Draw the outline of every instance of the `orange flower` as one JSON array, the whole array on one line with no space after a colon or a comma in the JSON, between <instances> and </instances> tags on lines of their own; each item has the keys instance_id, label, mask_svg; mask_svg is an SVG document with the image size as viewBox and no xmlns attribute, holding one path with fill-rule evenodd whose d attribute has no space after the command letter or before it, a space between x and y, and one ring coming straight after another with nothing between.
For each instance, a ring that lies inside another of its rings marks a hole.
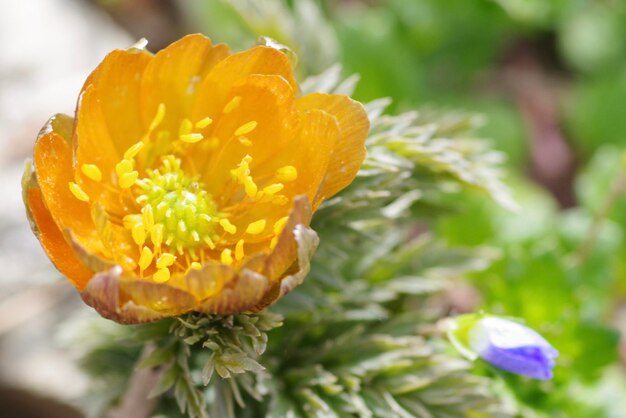
<instances>
[{"instance_id":1,"label":"orange flower","mask_svg":"<svg viewBox=\"0 0 626 418\"><path fill-rule=\"evenodd\" d=\"M214 45L203 35L189 35L154 55L138 48L112 51L88 78L80 94L75 118L56 114L40 132L34 151L34 164L28 164L23 183L25 204L33 229L51 260L81 293L83 300L105 317L124 323L141 323L190 311L223 314L262 309L303 281L318 240L309 226L311 215L323 201L350 184L365 157L364 141L370 126L363 106L347 97L318 93L300 97L288 57L276 49L260 46L232 55L226 45Z\"/></svg>"}]
</instances>

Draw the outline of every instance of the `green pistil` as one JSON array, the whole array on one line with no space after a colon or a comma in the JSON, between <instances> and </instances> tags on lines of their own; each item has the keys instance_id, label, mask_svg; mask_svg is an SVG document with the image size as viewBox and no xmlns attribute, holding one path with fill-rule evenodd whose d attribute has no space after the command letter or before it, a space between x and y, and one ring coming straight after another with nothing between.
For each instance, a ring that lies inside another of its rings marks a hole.
<instances>
[{"instance_id":1,"label":"green pistil","mask_svg":"<svg viewBox=\"0 0 626 418\"><path fill-rule=\"evenodd\" d=\"M188 177L181 168L180 160L171 155L166 155L163 159L161 168L147 171L147 177L136 182L144 191L136 200L142 207L151 206L154 214L154 225L162 224L164 228L164 238L166 244L179 250L205 245L214 239L215 217L217 213L216 206L212 198L203 188L201 183L196 179Z\"/></svg>"}]
</instances>

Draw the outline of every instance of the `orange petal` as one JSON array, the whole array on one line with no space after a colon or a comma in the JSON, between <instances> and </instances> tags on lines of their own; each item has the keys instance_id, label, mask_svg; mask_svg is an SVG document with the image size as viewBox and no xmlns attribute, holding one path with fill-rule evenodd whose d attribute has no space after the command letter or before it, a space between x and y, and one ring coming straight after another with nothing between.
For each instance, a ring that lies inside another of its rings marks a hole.
<instances>
[{"instance_id":1,"label":"orange petal","mask_svg":"<svg viewBox=\"0 0 626 418\"><path fill-rule=\"evenodd\" d=\"M190 114L190 108L196 95L198 85L215 65L230 54L229 48L223 44L213 46L210 39L200 34L186 36L158 52L146 68L141 83L141 102L144 126L147 129L155 114L160 103L165 104L166 111L164 125L173 130L178 131L178 125L183 117Z\"/></svg>"},{"instance_id":2,"label":"orange petal","mask_svg":"<svg viewBox=\"0 0 626 418\"><path fill-rule=\"evenodd\" d=\"M140 108L140 87L143 71L150 61L152 56L144 51L134 49L130 50L116 50L108 54L102 62L89 77L83 89L85 92L91 85L94 90L94 102L90 102L89 107L99 106L102 116L93 121L88 117L81 118L80 114L86 103L79 101L77 112L79 116L77 122L79 131L86 130L81 128L81 124L99 124L91 129L93 131L107 131L112 142L119 155L140 139L145 130L142 123ZM100 152L98 147L84 151L96 153ZM79 136L78 141L84 140ZM99 125L104 122L104 126Z\"/></svg>"},{"instance_id":3,"label":"orange petal","mask_svg":"<svg viewBox=\"0 0 626 418\"><path fill-rule=\"evenodd\" d=\"M312 215L310 204L307 198L303 196L298 196L294 201L294 205L286 224L273 251L266 259L263 274L269 278L272 282L278 281L289 267L293 265L298 255L298 249L294 232L296 225L309 226Z\"/></svg>"},{"instance_id":4,"label":"orange petal","mask_svg":"<svg viewBox=\"0 0 626 418\"><path fill-rule=\"evenodd\" d=\"M34 156L37 182L41 190L45 204L60 230L69 230L73 232L82 246L95 253L102 253L104 249L95 230L90 213L90 207L88 203L78 200L70 191L68 184L74 180L71 148L67 141L55 132L50 132L40 137L35 145Z\"/></svg>"},{"instance_id":5,"label":"orange petal","mask_svg":"<svg viewBox=\"0 0 626 418\"><path fill-rule=\"evenodd\" d=\"M279 75L283 77L292 87L295 92L298 87L293 75L292 67L288 57L283 53L273 48L262 46L258 46L249 50L232 55L219 62L209 73L199 86L195 105L192 114L195 121L207 116L215 117L222 113L224 107L229 99L228 94L233 86L250 75L255 74Z\"/></svg>"},{"instance_id":6,"label":"orange petal","mask_svg":"<svg viewBox=\"0 0 626 418\"><path fill-rule=\"evenodd\" d=\"M74 286L80 290L84 287L94 274L91 270L87 269L77 258L47 209L44 204L41 190L35 185L33 177L29 175L30 179L27 180L23 186L24 198L25 203L29 217L33 225L33 230L50 259L60 272L70 280Z\"/></svg>"},{"instance_id":7,"label":"orange petal","mask_svg":"<svg viewBox=\"0 0 626 418\"><path fill-rule=\"evenodd\" d=\"M76 150L76 173L80 181L81 186L95 199L100 195L102 200L106 200L105 188L83 176L79 168L84 164L96 164L102 173L102 182L106 184L113 184L112 176L115 164L121 160L122 154L117 150L108 130L107 121L103 112L97 89L90 84L81 95L76 115L77 121L74 139Z\"/></svg>"},{"instance_id":8,"label":"orange petal","mask_svg":"<svg viewBox=\"0 0 626 418\"><path fill-rule=\"evenodd\" d=\"M274 278L272 287L253 310L258 311L271 304L288 293L294 288L302 283L310 270L310 262L319 243L319 239L315 231L307 227L310 221L311 214L308 202L305 197L300 197L295 200L294 208L274 250L266 260L264 274Z\"/></svg>"},{"instance_id":9,"label":"orange petal","mask_svg":"<svg viewBox=\"0 0 626 418\"><path fill-rule=\"evenodd\" d=\"M313 205L313 211L320 205L319 192L326 176L329 159L338 134L338 128L335 118L319 109L303 112L300 130L287 146L277 152L275 156L264 165L253 170L253 175L258 177L268 179L271 184L276 181L274 176L277 169L285 165L292 165L297 168L298 176L295 180L284 183L284 187L279 193L289 198L304 194ZM279 218L288 215L289 206L279 206L268 202L266 203L255 203L254 210L235 212L232 219L237 225L247 225L259 219L264 219L272 226ZM267 234L255 238L252 242L268 238ZM235 243L239 238L239 234L230 237ZM270 232L272 228L268 228L266 232Z\"/></svg>"},{"instance_id":10,"label":"orange petal","mask_svg":"<svg viewBox=\"0 0 626 418\"><path fill-rule=\"evenodd\" d=\"M365 110L362 105L346 96L317 93L312 93L297 100L297 106L302 109L320 109L334 116L337 120L339 127L339 137L334 148L328 168L327 176L321 192L322 199L332 196L351 183L356 175L365 157L365 142L369 129L369 121Z\"/></svg>"},{"instance_id":11,"label":"orange petal","mask_svg":"<svg viewBox=\"0 0 626 418\"><path fill-rule=\"evenodd\" d=\"M310 110L303 113L303 125L298 136L292 143L290 147L283 152L283 158L277 158L279 165L275 167L274 171L285 163L297 167L298 177L293 181L285 183L284 195L293 196L302 194L307 195L315 211L321 202L320 187L326 187L327 178L326 178L340 132L335 118L324 111L318 110Z\"/></svg>"},{"instance_id":12,"label":"orange petal","mask_svg":"<svg viewBox=\"0 0 626 418\"><path fill-rule=\"evenodd\" d=\"M203 176L207 185L214 188L209 191L216 196L228 197L221 190L230 179L230 169L234 168L247 153L253 157L251 164L252 170L270 160L290 143L298 132L299 120L293 101L295 92L283 77L272 75L251 75L231 89L229 97L238 96L242 98L238 111L222 115L214 121L211 135L220 139L221 145L215 153L209 155L209 160L194 158L195 167L206 167ZM251 141L251 146L243 146L234 134L239 127L251 121L257 122L256 128L245 136Z\"/></svg>"}]
</instances>

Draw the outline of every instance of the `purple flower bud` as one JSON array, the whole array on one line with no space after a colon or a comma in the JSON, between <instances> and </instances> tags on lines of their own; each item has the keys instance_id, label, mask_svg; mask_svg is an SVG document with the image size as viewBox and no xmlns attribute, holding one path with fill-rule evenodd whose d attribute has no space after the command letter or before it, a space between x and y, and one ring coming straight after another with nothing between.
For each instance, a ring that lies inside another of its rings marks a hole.
<instances>
[{"instance_id":1,"label":"purple flower bud","mask_svg":"<svg viewBox=\"0 0 626 418\"><path fill-rule=\"evenodd\" d=\"M558 352L540 335L532 329L515 322L495 317L484 317L477 322L473 329L469 332L470 346L481 358L495 366L513 373L543 380L551 379L553 375L552 369L555 365L554 359L558 356Z\"/></svg>"},{"instance_id":2,"label":"purple flower bud","mask_svg":"<svg viewBox=\"0 0 626 418\"><path fill-rule=\"evenodd\" d=\"M551 379L553 375L552 370L555 365L554 359L558 356L558 352L540 335L532 329L513 321L493 316L464 315L453 320L454 328L448 331L452 341L462 353L471 358L480 357L496 367L517 374L543 380Z\"/></svg>"}]
</instances>

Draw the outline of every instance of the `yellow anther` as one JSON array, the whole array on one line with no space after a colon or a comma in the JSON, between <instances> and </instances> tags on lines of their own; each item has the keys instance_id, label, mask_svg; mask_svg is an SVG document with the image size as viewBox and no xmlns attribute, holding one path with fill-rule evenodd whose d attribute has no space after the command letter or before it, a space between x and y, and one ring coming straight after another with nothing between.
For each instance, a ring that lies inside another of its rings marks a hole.
<instances>
[{"instance_id":1,"label":"yellow anther","mask_svg":"<svg viewBox=\"0 0 626 418\"><path fill-rule=\"evenodd\" d=\"M182 136L191 133L193 129L193 125L191 121L189 119L185 118L181 123L180 127L179 128L179 136Z\"/></svg>"},{"instance_id":2,"label":"yellow anther","mask_svg":"<svg viewBox=\"0 0 626 418\"><path fill-rule=\"evenodd\" d=\"M226 248L221 253L220 259L222 263L223 264L227 265L231 265L233 263L232 252L230 249Z\"/></svg>"},{"instance_id":3,"label":"yellow anther","mask_svg":"<svg viewBox=\"0 0 626 418\"><path fill-rule=\"evenodd\" d=\"M235 247L235 259L239 261L240 260L244 258L244 240L242 239L240 239L237 243Z\"/></svg>"},{"instance_id":4,"label":"yellow anther","mask_svg":"<svg viewBox=\"0 0 626 418\"><path fill-rule=\"evenodd\" d=\"M231 112L237 108L240 105L241 101L241 96L234 96L226 105L223 110L223 113L227 114Z\"/></svg>"},{"instance_id":5,"label":"yellow anther","mask_svg":"<svg viewBox=\"0 0 626 418\"><path fill-rule=\"evenodd\" d=\"M192 144L200 141L205 138L202 134L198 133L188 133L190 134L185 134L180 136L180 140L186 143Z\"/></svg>"},{"instance_id":6,"label":"yellow anther","mask_svg":"<svg viewBox=\"0 0 626 418\"><path fill-rule=\"evenodd\" d=\"M148 204L142 208L142 219L145 226L146 230L150 230L153 228L154 224L154 212L153 208L151 204Z\"/></svg>"},{"instance_id":7,"label":"yellow anther","mask_svg":"<svg viewBox=\"0 0 626 418\"><path fill-rule=\"evenodd\" d=\"M246 176L243 181L245 192L247 196L251 197L255 197L258 191L258 187L254 181L253 180L251 176Z\"/></svg>"},{"instance_id":8,"label":"yellow anther","mask_svg":"<svg viewBox=\"0 0 626 418\"><path fill-rule=\"evenodd\" d=\"M253 145L251 140L246 137L242 136L241 136L237 138L240 143L244 146L249 147Z\"/></svg>"},{"instance_id":9,"label":"yellow anther","mask_svg":"<svg viewBox=\"0 0 626 418\"><path fill-rule=\"evenodd\" d=\"M158 283L162 283L167 282L170 278L170 272L168 268L160 268L162 269L158 269L156 273L154 273L153 278L154 281Z\"/></svg>"},{"instance_id":10,"label":"yellow anther","mask_svg":"<svg viewBox=\"0 0 626 418\"><path fill-rule=\"evenodd\" d=\"M237 128L235 132L235 136L240 136L245 135L251 132L256 128L258 124L257 121L250 121L246 123Z\"/></svg>"},{"instance_id":11,"label":"yellow anther","mask_svg":"<svg viewBox=\"0 0 626 418\"><path fill-rule=\"evenodd\" d=\"M146 269L151 264L154 257L153 253L149 248L144 246L141 252L141 254L139 260L139 266L141 270L142 271Z\"/></svg>"},{"instance_id":12,"label":"yellow anther","mask_svg":"<svg viewBox=\"0 0 626 418\"><path fill-rule=\"evenodd\" d=\"M157 111L149 127L149 131L153 131L155 129L160 125L164 118L166 109L165 108L165 104L161 102L158 106Z\"/></svg>"},{"instance_id":13,"label":"yellow anther","mask_svg":"<svg viewBox=\"0 0 626 418\"><path fill-rule=\"evenodd\" d=\"M123 221L123 226L128 230L132 229L135 224L140 223L141 223L143 218L142 215L134 214L130 214L132 215L128 215L124 216Z\"/></svg>"},{"instance_id":14,"label":"yellow anther","mask_svg":"<svg viewBox=\"0 0 626 418\"><path fill-rule=\"evenodd\" d=\"M215 249L216 245L215 244L211 239L211 238L207 236L208 237L204 237L203 240L211 250Z\"/></svg>"},{"instance_id":15,"label":"yellow anther","mask_svg":"<svg viewBox=\"0 0 626 418\"><path fill-rule=\"evenodd\" d=\"M124 159L127 160L131 160L142 150L145 145L144 141L139 141L127 149L124 154Z\"/></svg>"},{"instance_id":16,"label":"yellow anther","mask_svg":"<svg viewBox=\"0 0 626 418\"><path fill-rule=\"evenodd\" d=\"M170 253L163 253L157 260L156 264L157 268L161 269L164 268L169 267L175 262L176 258L176 256Z\"/></svg>"},{"instance_id":17,"label":"yellow anther","mask_svg":"<svg viewBox=\"0 0 626 418\"><path fill-rule=\"evenodd\" d=\"M81 171L85 176L94 181L98 182L102 180L102 174L99 168L99 167L94 164L83 164L81 167Z\"/></svg>"},{"instance_id":18,"label":"yellow anther","mask_svg":"<svg viewBox=\"0 0 626 418\"><path fill-rule=\"evenodd\" d=\"M273 232L278 235L279 234L281 233L285 226L288 220L288 216L281 218L275 222L273 228Z\"/></svg>"},{"instance_id":19,"label":"yellow anther","mask_svg":"<svg viewBox=\"0 0 626 418\"><path fill-rule=\"evenodd\" d=\"M237 227L231 223L229 219L225 218L224 218L219 221L219 223L226 232L230 234L235 234L237 231Z\"/></svg>"},{"instance_id":20,"label":"yellow anther","mask_svg":"<svg viewBox=\"0 0 626 418\"><path fill-rule=\"evenodd\" d=\"M136 223L132 226L131 233L133 240L137 245L142 246L144 243L146 239L146 231L142 222L137 222L139 223Z\"/></svg>"},{"instance_id":21,"label":"yellow anther","mask_svg":"<svg viewBox=\"0 0 626 418\"><path fill-rule=\"evenodd\" d=\"M196 122L195 127L199 129L203 129L207 127L213 122L212 118L208 117L206 117Z\"/></svg>"},{"instance_id":22,"label":"yellow anther","mask_svg":"<svg viewBox=\"0 0 626 418\"><path fill-rule=\"evenodd\" d=\"M260 220L253 222L249 224L246 230L246 233L253 235L257 235L261 233L262 233L265 228L267 223L265 219L260 219Z\"/></svg>"},{"instance_id":23,"label":"yellow anther","mask_svg":"<svg viewBox=\"0 0 626 418\"><path fill-rule=\"evenodd\" d=\"M274 183L263 188L263 193L269 195L273 195L281 191L284 187L285 186L281 183Z\"/></svg>"},{"instance_id":24,"label":"yellow anther","mask_svg":"<svg viewBox=\"0 0 626 418\"><path fill-rule=\"evenodd\" d=\"M132 172L134 169L134 162L130 159L124 159L122 160L116 164L115 168L116 174L120 177L125 174L128 173Z\"/></svg>"},{"instance_id":25,"label":"yellow anther","mask_svg":"<svg viewBox=\"0 0 626 418\"><path fill-rule=\"evenodd\" d=\"M72 194L79 200L84 202L88 202L89 201L89 197L85 191L77 184L73 182L69 182L69 188Z\"/></svg>"},{"instance_id":26,"label":"yellow anther","mask_svg":"<svg viewBox=\"0 0 626 418\"><path fill-rule=\"evenodd\" d=\"M120 176L118 180L119 186L123 189L127 189L131 187L135 182L138 178L139 173L136 171L131 171Z\"/></svg>"},{"instance_id":27,"label":"yellow anther","mask_svg":"<svg viewBox=\"0 0 626 418\"><path fill-rule=\"evenodd\" d=\"M202 268L202 267L201 263L195 261L191 263L187 271L194 270L201 270Z\"/></svg>"},{"instance_id":28,"label":"yellow anther","mask_svg":"<svg viewBox=\"0 0 626 418\"><path fill-rule=\"evenodd\" d=\"M164 225L162 224L156 224L151 228L150 233L150 237L155 249L155 250L160 248L162 244L163 240L164 232Z\"/></svg>"},{"instance_id":29,"label":"yellow anther","mask_svg":"<svg viewBox=\"0 0 626 418\"><path fill-rule=\"evenodd\" d=\"M235 179L241 184L243 184L244 180L250 174L249 161L251 161L251 157L247 156L242 159L242 160L237 166L237 168L230 170L231 176Z\"/></svg>"},{"instance_id":30,"label":"yellow anther","mask_svg":"<svg viewBox=\"0 0 626 418\"><path fill-rule=\"evenodd\" d=\"M270 243L270 250L274 250L278 242L279 236L274 236L276 237L273 237Z\"/></svg>"},{"instance_id":31,"label":"yellow anther","mask_svg":"<svg viewBox=\"0 0 626 418\"><path fill-rule=\"evenodd\" d=\"M279 181L283 181L287 182L296 180L298 175L296 167L289 165L287 165L276 170L276 177Z\"/></svg>"}]
</instances>

